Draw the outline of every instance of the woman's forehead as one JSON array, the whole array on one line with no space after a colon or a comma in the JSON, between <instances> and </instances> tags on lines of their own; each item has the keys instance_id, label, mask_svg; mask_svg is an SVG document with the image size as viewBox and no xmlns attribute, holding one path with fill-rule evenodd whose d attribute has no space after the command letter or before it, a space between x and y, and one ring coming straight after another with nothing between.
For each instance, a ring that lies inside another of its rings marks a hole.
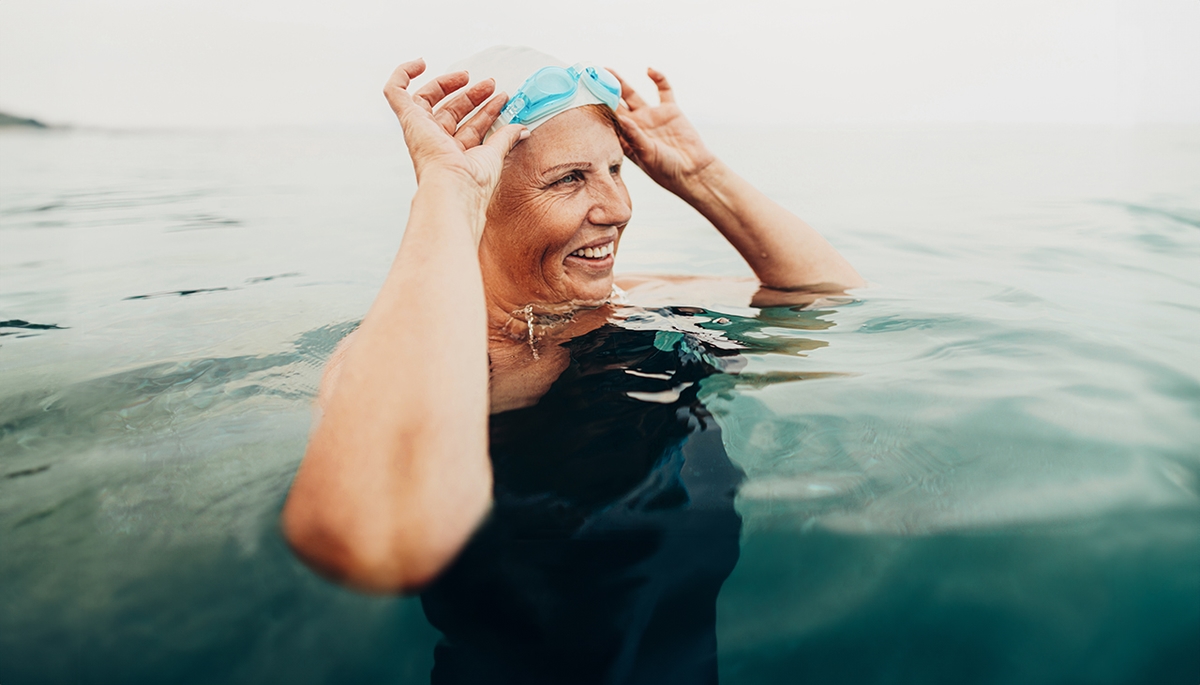
<instances>
[{"instance_id":1,"label":"woman's forehead","mask_svg":"<svg viewBox=\"0 0 1200 685\"><path fill-rule=\"evenodd\" d=\"M608 124L599 120L595 115L576 109L559 115L532 132L530 137L521 146L527 146L526 155L521 155L536 167L550 167L574 161L607 164L611 162L608 158L616 155L618 159L622 154L622 149L614 131Z\"/></svg>"}]
</instances>

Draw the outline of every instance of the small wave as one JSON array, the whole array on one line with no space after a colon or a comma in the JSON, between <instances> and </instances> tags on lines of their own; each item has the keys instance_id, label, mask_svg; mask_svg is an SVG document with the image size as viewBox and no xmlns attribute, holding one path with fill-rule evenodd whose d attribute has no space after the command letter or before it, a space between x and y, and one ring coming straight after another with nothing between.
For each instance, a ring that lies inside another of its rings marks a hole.
<instances>
[{"instance_id":1,"label":"small wave","mask_svg":"<svg viewBox=\"0 0 1200 685\"><path fill-rule=\"evenodd\" d=\"M291 349L270 354L204 358L151 364L76 383L63 388L27 392L0 399L0 454L6 443L28 445L47 440L78 445L80 440L90 443L103 434L119 442L131 432L145 433L177 428L185 421L204 421L251 398L273 397L286 402L307 402L316 392L316 382L320 366L343 337L359 325L356 321L324 326L302 333L292 342Z\"/></svg>"},{"instance_id":2,"label":"small wave","mask_svg":"<svg viewBox=\"0 0 1200 685\"><path fill-rule=\"evenodd\" d=\"M61 330L67 328L56 324L43 324L33 323L18 319L11 319L13 320L0 321L0 328L14 328L23 329L46 330L56 329Z\"/></svg>"},{"instance_id":3,"label":"small wave","mask_svg":"<svg viewBox=\"0 0 1200 685\"><path fill-rule=\"evenodd\" d=\"M1166 209L1153 206L1113 201L1102 201L1098 204L1120 207L1133 214L1153 216L1163 218L1195 228L1200 228L1200 213L1193 212L1188 210L1172 209Z\"/></svg>"},{"instance_id":4,"label":"small wave","mask_svg":"<svg viewBox=\"0 0 1200 685\"><path fill-rule=\"evenodd\" d=\"M187 289L181 290L155 292L126 297L122 300L141 300L175 296L183 297L198 294L239 290L242 288L234 286L222 286L220 287ZM300 272L289 272L287 273L249 278L244 281L245 284L252 285L269 282L274 280L302 276Z\"/></svg>"},{"instance_id":5,"label":"small wave","mask_svg":"<svg viewBox=\"0 0 1200 685\"><path fill-rule=\"evenodd\" d=\"M178 218L182 222L177 226L168 230L172 232L224 228L228 228L243 225L243 222L237 219L223 217L210 214L197 214Z\"/></svg>"},{"instance_id":6,"label":"small wave","mask_svg":"<svg viewBox=\"0 0 1200 685\"><path fill-rule=\"evenodd\" d=\"M286 273L257 277L248 278L245 282L248 284L253 284L272 281L273 280L303 276L300 272L288 272Z\"/></svg>"},{"instance_id":7,"label":"small wave","mask_svg":"<svg viewBox=\"0 0 1200 685\"><path fill-rule=\"evenodd\" d=\"M35 467L28 468L15 471L5 474L2 478L7 480L34 475L47 471L52 467L49 465L43 465Z\"/></svg>"},{"instance_id":8,"label":"small wave","mask_svg":"<svg viewBox=\"0 0 1200 685\"><path fill-rule=\"evenodd\" d=\"M0 329L16 329L14 330L0 330L0 337L9 336L14 336L18 338L32 337L38 335L27 331L64 330L67 328L56 324L41 324L33 323L18 319L11 319L13 320L0 321Z\"/></svg>"},{"instance_id":9,"label":"small wave","mask_svg":"<svg viewBox=\"0 0 1200 685\"><path fill-rule=\"evenodd\" d=\"M197 294L234 290L238 288L222 287L217 287L213 288L203 288L183 290L158 292L126 297L122 300L140 300L171 296L178 296L182 297Z\"/></svg>"},{"instance_id":10,"label":"small wave","mask_svg":"<svg viewBox=\"0 0 1200 685\"><path fill-rule=\"evenodd\" d=\"M188 192L146 193L132 192L124 190L99 190L90 192L72 193L65 193L47 202L40 202L32 205L11 207L0 210L0 215L11 216L59 211L84 212L100 210L135 208L144 208L150 206L180 203L202 197L207 194L199 191Z\"/></svg>"}]
</instances>

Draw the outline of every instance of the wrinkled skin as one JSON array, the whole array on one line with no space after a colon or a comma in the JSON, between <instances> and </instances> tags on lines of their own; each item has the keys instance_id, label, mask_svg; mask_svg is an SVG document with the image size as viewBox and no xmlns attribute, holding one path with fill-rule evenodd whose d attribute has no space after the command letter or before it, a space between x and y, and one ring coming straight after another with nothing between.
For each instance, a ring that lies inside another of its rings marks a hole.
<instances>
[{"instance_id":1,"label":"wrinkled skin","mask_svg":"<svg viewBox=\"0 0 1200 685\"><path fill-rule=\"evenodd\" d=\"M613 257L592 261L570 256L577 249L617 241L631 217L631 202L620 173L624 154L620 140L611 126L594 113L578 108L558 115L540 127L509 154L488 211L479 254L490 314L497 318L532 303L596 306L608 299L613 285Z\"/></svg>"}]
</instances>

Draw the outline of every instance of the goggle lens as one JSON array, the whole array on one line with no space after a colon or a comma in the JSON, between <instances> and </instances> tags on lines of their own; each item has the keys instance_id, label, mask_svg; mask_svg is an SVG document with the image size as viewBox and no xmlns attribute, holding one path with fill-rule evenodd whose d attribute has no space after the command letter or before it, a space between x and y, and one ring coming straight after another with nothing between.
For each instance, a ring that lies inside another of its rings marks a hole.
<instances>
[{"instance_id":1,"label":"goggle lens","mask_svg":"<svg viewBox=\"0 0 1200 685\"><path fill-rule=\"evenodd\" d=\"M598 69L591 67L587 67L587 73L598 83L603 86L611 93L615 94L619 97L621 90L620 82L606 69Z\"/></svg>"},{"instance_id":2,"label":"goggle lens","mask_svg":"<svg viewBox=\"0 0 1200 685\"><path fill-rule=\"evenodd\" d=\"M505 123L524 123L555 111L564 101L568 101L577 91L579 82L583 81L587 89L609 107L616 109L620 96L620 84L611 73L604 69L577 64L569 69L558 67L544 67L529 78L507 104L501 115Z\"/></svg>"},{"instance_id":3,"label":"goggle lens","mask_svg":"<svg viewBox=\"0 0 1200 685\"><path fill-rule=\"evenodd\" d=\"M574 92L576 88L576 81L567 71L560 69L543 69L533 76L534 83L530 84L544 96L561 96ZM534 93L530 93L534 100L538 99ZM527 93L534 88L527 88Z\"/></svg>"}]
</instances>

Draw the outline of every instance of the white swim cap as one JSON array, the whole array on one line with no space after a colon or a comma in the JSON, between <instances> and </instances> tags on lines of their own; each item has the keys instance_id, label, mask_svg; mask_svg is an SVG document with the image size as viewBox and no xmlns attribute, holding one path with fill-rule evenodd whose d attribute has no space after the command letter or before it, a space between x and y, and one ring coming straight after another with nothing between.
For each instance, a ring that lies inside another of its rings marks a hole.
<instances>
[{"instance_id":1,"label":"white swim cap","mask_svg":"<svg viewBox=\"0 0 1200 685\"><path fill-rule=\"evenodd\" d=\"M490 77L496 80L496 92L505 92L509 98L514 97L527 79L543 68L550 66L568 68L568 64L552 56L527 47L519 46L494 46L452 64L446 71L468 70L472 82L477 82ZM588 88L579 86L570 100L544 116L521 122L531 131L563 111L580 106L605 103ZM498 119L488 134L505 125Z\"/></svg>"}]
</instances>

